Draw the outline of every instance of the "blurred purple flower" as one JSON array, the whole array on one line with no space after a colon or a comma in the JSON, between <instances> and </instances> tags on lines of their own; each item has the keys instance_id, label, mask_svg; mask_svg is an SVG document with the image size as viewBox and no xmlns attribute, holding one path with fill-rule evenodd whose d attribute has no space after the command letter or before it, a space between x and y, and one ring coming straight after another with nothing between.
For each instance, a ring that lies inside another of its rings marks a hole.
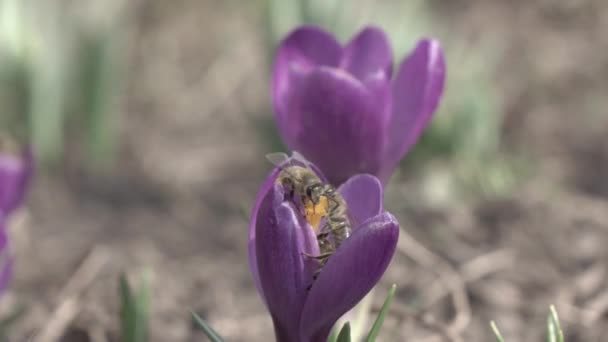
<instances>
[{"instance_id":1,"label":"blurred purple flower","mask_svg":"<svg viewBox=\"0 0 608 342\"><path fill-rule=\"evenodd\" d=\"M277 341L313 342L326 340L331 329L337 320L360 301L380 279L387 267L395 251L399 229L397 220L389 213L383 211L383 190L379 180L372 175L355 175L337 189L346 201L352 221L353 233L330 258L315 281L312 276L318 266L317 262L304 254L319 255L319 248L315 233L296 206L284 193L282 186L275 182L280 170L274 169L262 186L256 198L249 226L249 261L255 284L272 317ZM308 165L315 171L314 165Z\"/></svg>"},{"instance_id":2,"label":"blurred purple flower","mask_svg":"<svg viewBox=\"0 0 608 342\"><path fill-rule=\"evenodd\" d=\"M0 153L0 294L4 292L10 280L12 274L13 258L10 252L10 246L8 240L6 228L8 217L12 212L22 204L33 170L33 156L30 148L25 148L21 155L17 155L6 153Z\"/></svg>"},{"instance_id":3,"label":"blurred purple flower","mask_svg":"<svg viewBox=\"0 0 608 342\"><path fill-rule=\"evenodd\" d=\"M31 148L25 148L20 155L4 153L0 153L0 216L6 217L22 204L27 188L33 172L33 156Z\"/></svg>"},{"instance_id":4,"label":"blurred purple flower","mask_svg":"<svg viewBox=\"0 0 608 342\"><path fill-rule=\"evenodd\" d=\"M409 56L402 62L396 75L392 78L393 59L390 45L383 31L374 27L366 27L344 47L330 34L317 27L305 26L295 30L284 39L279 46L273 66L272 97L277 124L283 140L290 150L297 150L318 166L333 184L341 184L354 174L367 173L375 175L386 184L397 164L417 140L428 123L438 104L443 91L445 75L445 64L443 52L437 40L421 39Z\"/></svg>"}]
</instances>

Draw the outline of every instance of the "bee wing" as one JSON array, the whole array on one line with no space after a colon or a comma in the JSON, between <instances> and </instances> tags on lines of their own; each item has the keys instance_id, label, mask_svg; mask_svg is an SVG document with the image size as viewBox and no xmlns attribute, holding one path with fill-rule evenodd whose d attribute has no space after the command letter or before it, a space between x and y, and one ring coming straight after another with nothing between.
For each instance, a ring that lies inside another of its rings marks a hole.
<instances>
[{"instance_id":1,"label":"bee wing","mask_svg":"<svg viewBox=\"0 0 608 342\"><path fill-rule=\"evenodd\" d=\"M280 152L273 152L275 153L270 153L266 155L266 158L269 162L278 167L283 167L285 163L289 161L289 157L286 153Z\"/></svg>"},{"instance_id":2,"label":"bee wing","mask_svg":"<svg viewBox=\"0 0 608 342\"><path fill-rule=\"evenodd\" d=\"M291 160L293 161L297 161L302 166L311 170L320 178L322 182L327 183L328 183L328 181L319 168L317 167L297 151L293 151L292 153Z\"/></svg>"},{"instance_id":3,"label":"bee wing","mask_svg":"<svg viewBox=\"0 0 608 342\"><path fill-rule=\"evenodd\" d=\"M307 166L311 163L303 156L303 155L296 151L293 151L292 153L292 157L293 159L298 161Z\"/></svg>"},{"instance_id":4,"label":"bee wing","mask_svg":"<svg viewBox=\"0 0 608 342\"><path fill-rule=\"evenodd\" d=\"M284 166L288 162L293 165L293 161L297 161L305 167L309 167L310 163L303 155L296 151L293 151L291 157L283 152L278 152L270 153L266 155L266 159L270 161L274 165L280 167Z\"/></svg>"},{"instance_id":5,"label":"bee wing","mask_svg":"<svg viewBox=\"0 0 608 342\"><path fill-rule=\"evenodd\" d=\"M289 157L286 153L280 152L276 152L274 153L270 153L266 155L266 159L270 161L274 165L284 172L288 174L293 178L298 178L290 171L289 166L293 165L293 159Z\"/></svg>"}]
</instances>

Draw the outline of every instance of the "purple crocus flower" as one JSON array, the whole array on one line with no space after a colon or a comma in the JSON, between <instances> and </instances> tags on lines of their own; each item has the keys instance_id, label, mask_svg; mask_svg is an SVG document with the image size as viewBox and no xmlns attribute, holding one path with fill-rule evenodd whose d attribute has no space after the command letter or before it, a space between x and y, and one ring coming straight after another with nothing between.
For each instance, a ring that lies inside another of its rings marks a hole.
<instances>
[{"instance_id":1,"label":"purple crocus flower","mask_svg":"<svg viewBox=\"0 0 608 342\"><path fill-rule=\"evenodd\" d=\"M33 170L33 156L30 148L25 148L21 155L17 155L6 153L0 153L0 294L4 292L10 280L12 274L13 258L10 252L6 226L9 215L22 204Z\"/></svg>"},{"instance_id":2,"label":"purple crocus flower","mask_svg":"<svg viewBox=\"0 0 608 342\"><path fill-rule=\"evenodd\" d=\"M318 166L333 184L341 184L354 174L365 173L373 174L386 184L397 164L417 140L428 123L438 104L443 91L445 75L445 63L442 50L437 40L427 39L420 40L410 55L403 60L394 78L392 74L393 61L391 47L383 31L374 27L365 28L343 47L332 35L317 27L305 26L295 30L281 42L274 61L272 83L272 99L278 128L284 142L290 150L297 150Z\"/></svg>"},{"instance_id":3,"label":"purple crocus flower","mask_svg":"<svg viewBox=\"0 0 608 342\"><path fill-rule=\"evenodd\" d=\"M272 317L277 341L311 342L326 341L330 331L337 320L360 301L380 279L393 256L398 238L399 226L395 218L389 213L383 211L383 189L379 179L370 175L355 175L337 189L347 203L353 229L352 235L344 241L330 258L314 282L313 275L320 264L309 255L319 255L319 248L315 233L302 214L296 203L287 196L277 180L280 170L276 168L272 171L257 195L249 226L249 261L255 284ZM304 165L316 170L315 165Z\"/></svg>"},{"instance_id":4,"label":"purple crocus flower","mask_svg":"<svg viewBox=\"0 0 608 342\"><path fill-rule=\"evenodd\" d=\"M0 153L0 217L6 217L22 204L33 170L33 155L30 147L23 149L20 155L5 153Z\"/></svg>"}]
</instances>

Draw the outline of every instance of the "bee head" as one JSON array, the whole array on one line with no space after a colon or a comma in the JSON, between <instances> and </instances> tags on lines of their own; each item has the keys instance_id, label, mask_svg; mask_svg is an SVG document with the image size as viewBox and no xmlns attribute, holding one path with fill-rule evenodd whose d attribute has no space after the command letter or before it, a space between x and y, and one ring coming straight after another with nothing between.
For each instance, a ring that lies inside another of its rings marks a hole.
<instances>
[{"instance_id":1,"label":"bee head","mask_svg":"<svg viewBox=\"0 0 608 342\"><path fill-rule=\"evenodd\" d=\"M322 185L320 184L315 184L308 186L306 189L306 196L315 204L319 203L320 200L324 190Z\"/></svg>"}]
</instances>

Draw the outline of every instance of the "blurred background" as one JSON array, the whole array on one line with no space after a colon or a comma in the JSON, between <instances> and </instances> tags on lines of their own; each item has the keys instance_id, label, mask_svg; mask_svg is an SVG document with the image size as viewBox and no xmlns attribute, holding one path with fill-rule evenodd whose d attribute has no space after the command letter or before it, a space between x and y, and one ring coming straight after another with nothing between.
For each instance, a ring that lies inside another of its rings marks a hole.
<instances>
[{"instance_id":1,"label":"blurred background","mask_svg":"<svg viewBox=\"0 0 608 342\"><path fill-rule=\"evenodd\" d=\"M269 77L274 49L282 36L301 23L314 23L333 31L343 43L366 24L382 26L390 37L398 63L422 36L439 37L445 49L448 67L447 91L430 128L394 175L386 193L387 208L399 218L403 229L398 251L377 292L372 310L377 310L391 282L398 285L397 297L379 339L385 341L490 341L489 320L495 320L508 341L542 341L549 304L557 306L568 341L601 341L607 332L608 292L608 140L608 87L608 4L600 0L468 1L276 0L105 0L0 0L0 133L22 143L33 143L39 160L36 176L26 207L10 221L11 247L17 259L11 290L0 299L0 314L24 307L26 311L11 328L11 341L25 341L43 331L62 341L116 341L118 333L118 274L123 271L136 276L146 267L152 273L151 341L201 341L205 337L192 326L188 310L195 310L229 341L271 341L272 325L253 286L246 258L247 225L251 202L270 167L263 155L283 149L275 128L269 98Z\"/></svg>"}]
</instances>

